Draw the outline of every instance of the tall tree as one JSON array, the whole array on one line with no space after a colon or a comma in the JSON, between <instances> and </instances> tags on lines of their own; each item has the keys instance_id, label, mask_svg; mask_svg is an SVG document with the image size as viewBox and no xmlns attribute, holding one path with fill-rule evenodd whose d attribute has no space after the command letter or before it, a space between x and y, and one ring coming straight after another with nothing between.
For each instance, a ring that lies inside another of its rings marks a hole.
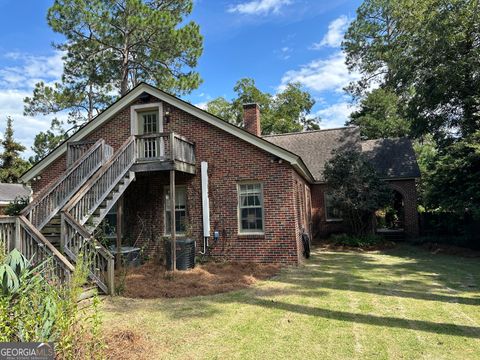
<instances>
[{"instance_id":1,"label":"tall tree","mask_svg":"<svg viewBox=\"0 0 480 360\"><path fill-rule=\"evenodd\" d=\"M406 103L407 117L412 120L412 129L417 136L430 132L438 139L452 139L472 133L480 128L480 44L478 40L480 36L479 0L425 0L421 1L405 0L366 0L358 9L356 18L351 24L345 36L343 47L347 55L347 63L350 69L361 73L361 79L351 84L349 90L355 95L364 95L371 87L379 84L394 91Z\"/></svg>"},{"instance_id":2,"label":"tall tree","mask_svg":"<svg viewBox=\"0 0 480 360\"><path fill-rule=\"evenodd\" d=\"M320 119L310 115L313 106L316 102L308 92L304 91L299 83L288 84L284 90L275 95L263 92L257 87L254 80L249 78L242 78L235 84L234 89L236 96L231 102L222 97L216 98L208 103L206 109L213 114L220 117L225 120L239 126L243 125L243 104L255 102L259 105L261 113L261 122L262 134L274 134L319 129L318 123Z\"/></svg>"},{"instance_id":3,"label":"tall tree","mask_svg":"<svg viewBox=\"0 0 480 360\"><path fill-rule=\"evenodd\" d=\"M203 50L203 39L195 22L184 20L192 11L193 0L112 0L98 1L76 0L55 0L47 15L48 23L54 31L65 36L65 41L54 45L56 49L64 53L64 69L61 81L51 86L40 83L36 84L32 97L25 98L25 114L29 116L54 114L62 112L68 112L68 122L75 126L86 120L90 120L112 102L118 95L122 95L142 81L151 83L167 91L177 94L186 93L198 87L201 81L199 74L193 70Z\"/></svg>"},{"instance_id":4,"label":"tall tree","mask_svg":"<svg viewBox=\"0 0 480 360\"><path fill-rule=\"evenodd\" d=\"M20 157L20 153L24 151L26 147L14 140L13 119L8 116L4 137L1 142L3 150L0 154L0 182L12 183L17 182L20 176L29 168L30 164Z\"/></svg>"},{"instance_id":5,"label":"tall tree","mask_svg":"<svg viewBox=\"0 0 480 360\"><path fill-rule=\"evenodd\" d=\"M53 150L63 141L67 138L67 134L64 130L60 121L56 119L52 120L50 128L44 132L43 131L39 133L35 136L34 143L31 149L34 151L35 155L29 158L30 163L34 164L42 159L49 153Z\"/></svg>"},{"instance_id":6,"label":"tall tree","mask_svg":"<svg viewBox=\"0 0 480 360\"><path fill-rule=\"evenodd\" d=\"M393 137L401 137L409 135L410 129L410 122L402 115L404 112L400 98L395 93L384 88L377 88L367 94L360 102L360 109L354 112L350 115L350 119L346 124L353 125L359 126L362 138L367 139L373 139Z\"/></svg>"},{"instance_id":7,"label":"tall tree","mask_svg":"<svg viewBox=\"0 0 480 360\"><path fill-rule=\"evenodd\" d=\"M140 82L145 81L153 83L165 90L175 93L186 93L200 85L200 75L191 69L197 65L198 59L202 52L203 39L200 34L198 24L192 21L186 23L185 18L192 12L193 0L110 0L98 1L76 0L56 0L48 13L48 21L53 30L64 35L68 41L57 45L58 49L67 52L67 61L96 60L99 72L113 77L109 79L120 91L121 96Z\"/></svg>"}]
</instances>

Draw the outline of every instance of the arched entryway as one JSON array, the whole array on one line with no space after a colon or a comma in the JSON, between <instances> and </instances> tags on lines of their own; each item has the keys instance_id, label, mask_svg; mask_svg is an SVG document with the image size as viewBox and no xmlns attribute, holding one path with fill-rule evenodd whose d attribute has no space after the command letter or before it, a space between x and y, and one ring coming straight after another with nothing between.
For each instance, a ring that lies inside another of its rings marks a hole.
<instances>
[{"instance_id":1,"label":"arched entryway","mask_svg":"<svg viewBox=\"0 0 480 360\"><path fill-rule=\"evenodd\" d=\"M393 194L391 202L385 207L376 211L375 213L376 223L376 230L404 230L405 226L405 200L403 194L397 190L393 190Z\"/></svg>"}]
</instances>

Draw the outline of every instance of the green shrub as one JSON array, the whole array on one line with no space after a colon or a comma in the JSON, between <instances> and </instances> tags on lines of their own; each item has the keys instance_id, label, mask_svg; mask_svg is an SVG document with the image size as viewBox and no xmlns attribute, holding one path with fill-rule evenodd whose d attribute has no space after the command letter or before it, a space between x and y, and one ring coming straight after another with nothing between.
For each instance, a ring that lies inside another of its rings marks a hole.
<instances>
[{"instance_id":1,"label":"green shrub","mask_svg":"<svg viewBox=\"0 0 480 360\"><path fill-rule=\"evenodd\" d=\"M333 235L331 239L334 244L343 246L360 247L360 248L373 246L381 244L384 240L382 238L376 235L354 235L340 234L338 235Z\"/></svg>"},{"instance_id":2,"label":"green shrub","mask_svg":"<svg viewBox=\"0 0 480 360\"><path fill-rule=\"evenodd\" d=\"M87 276L87 268L80 255L70 283L61 286L55 279L46 280L45 274L50 270L51 263L48 261L34 267L18 250L12 250L0 265L0 342L22 342L26 341L43 342L55 342L57 358L64 359L93 358L102 357L103 344L100 334L101 321L98 309L98 299L94 299L91 304L77 303Z\"/></svg>"},{"instance_id":3,"label":"green shrub","mask_svg":"<svg viewBox=\"0 0 480 360\"><path fill-rule=\"evenodd\" d=\"M19 215L22 210L29 204L29 198L27 197L17 197L13 202L8 204L5 209L5 215L14 216L15 216Z\"/></svg>"}]
</instances>

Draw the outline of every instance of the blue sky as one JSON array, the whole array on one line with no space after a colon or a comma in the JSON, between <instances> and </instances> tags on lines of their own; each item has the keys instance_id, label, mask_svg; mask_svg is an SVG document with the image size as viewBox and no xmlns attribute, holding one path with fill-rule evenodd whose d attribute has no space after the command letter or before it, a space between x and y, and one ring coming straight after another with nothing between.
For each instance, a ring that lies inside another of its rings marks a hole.
<instances>
[{"instance_id":1,"label":"blue sky","mask_svg":"<svg viewBox=\"0 0 480 360\"><path fill-rule=\"evenodd\" d=\"M342 89L357 74L349 74L344 64L344 57L339 48L342 34L361 2L357 0L195 0L195 6L191 18L199 24L204 38L204 51L197 68L203 79L201 87L183 98L200 106L219 95L232 99L234 82L243 77L251 77L255 79L259 88L274 94L289 81L300 81L316 100L314 113L322 118L321 128L342 126L353 108ZM46 12L52 0L0 0L0 136L5 126L6 115L14 117L16 137L30 149L35 134L48 128L50 118L39 117L33 118L23 116L23 98L30 95L34 84L40 80L52 82L59 78L62 72L61 56L52 49L51 42L63 40L59 35L52 32L46 22Z\"/></svg>"}]
</instances>

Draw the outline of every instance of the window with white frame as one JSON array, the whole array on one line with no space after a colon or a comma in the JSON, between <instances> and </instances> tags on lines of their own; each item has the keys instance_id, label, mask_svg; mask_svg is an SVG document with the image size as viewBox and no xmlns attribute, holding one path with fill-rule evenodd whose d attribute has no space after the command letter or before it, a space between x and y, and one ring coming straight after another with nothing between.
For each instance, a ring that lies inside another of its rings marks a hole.
<instances>
[{"instance_id":1,"label":"window with white frame","mask_svg":"<svg viewBox=\"0 0 480 360\"><path fill-rule=\"evenodd\" d=\"M331 194L330 193L326 193L324 194L325 206L325 210L326 220L329 221L342 221L342 214L340 210L333 205L333 199Z\"/></svg>"},{"instance_id":2,"label":"window with white frame","mask_svg":"<svg viewBox=\"0 0 480 360\"><path fill-rule=\"evenodd\" d=\"M263 187L261 183L242 183L238 185L238 193L239 215L239 233L264 233L264 220L263 197Z\"/></svg>"},{"instance_id":3,"label":"window with white frame","mask_svg":"<svg viewBox=\"0 0 480 360\"><path fill-rule=\"evenodd\" d=\"M177 186L175 189L175 228L176 234L180 235L185 234L186 230L186 187L184 186ZM171 217L170 194L170 190L168 185L165 189L165 234L167 235L171 234Z\"/></svg>"}]
</instances>

